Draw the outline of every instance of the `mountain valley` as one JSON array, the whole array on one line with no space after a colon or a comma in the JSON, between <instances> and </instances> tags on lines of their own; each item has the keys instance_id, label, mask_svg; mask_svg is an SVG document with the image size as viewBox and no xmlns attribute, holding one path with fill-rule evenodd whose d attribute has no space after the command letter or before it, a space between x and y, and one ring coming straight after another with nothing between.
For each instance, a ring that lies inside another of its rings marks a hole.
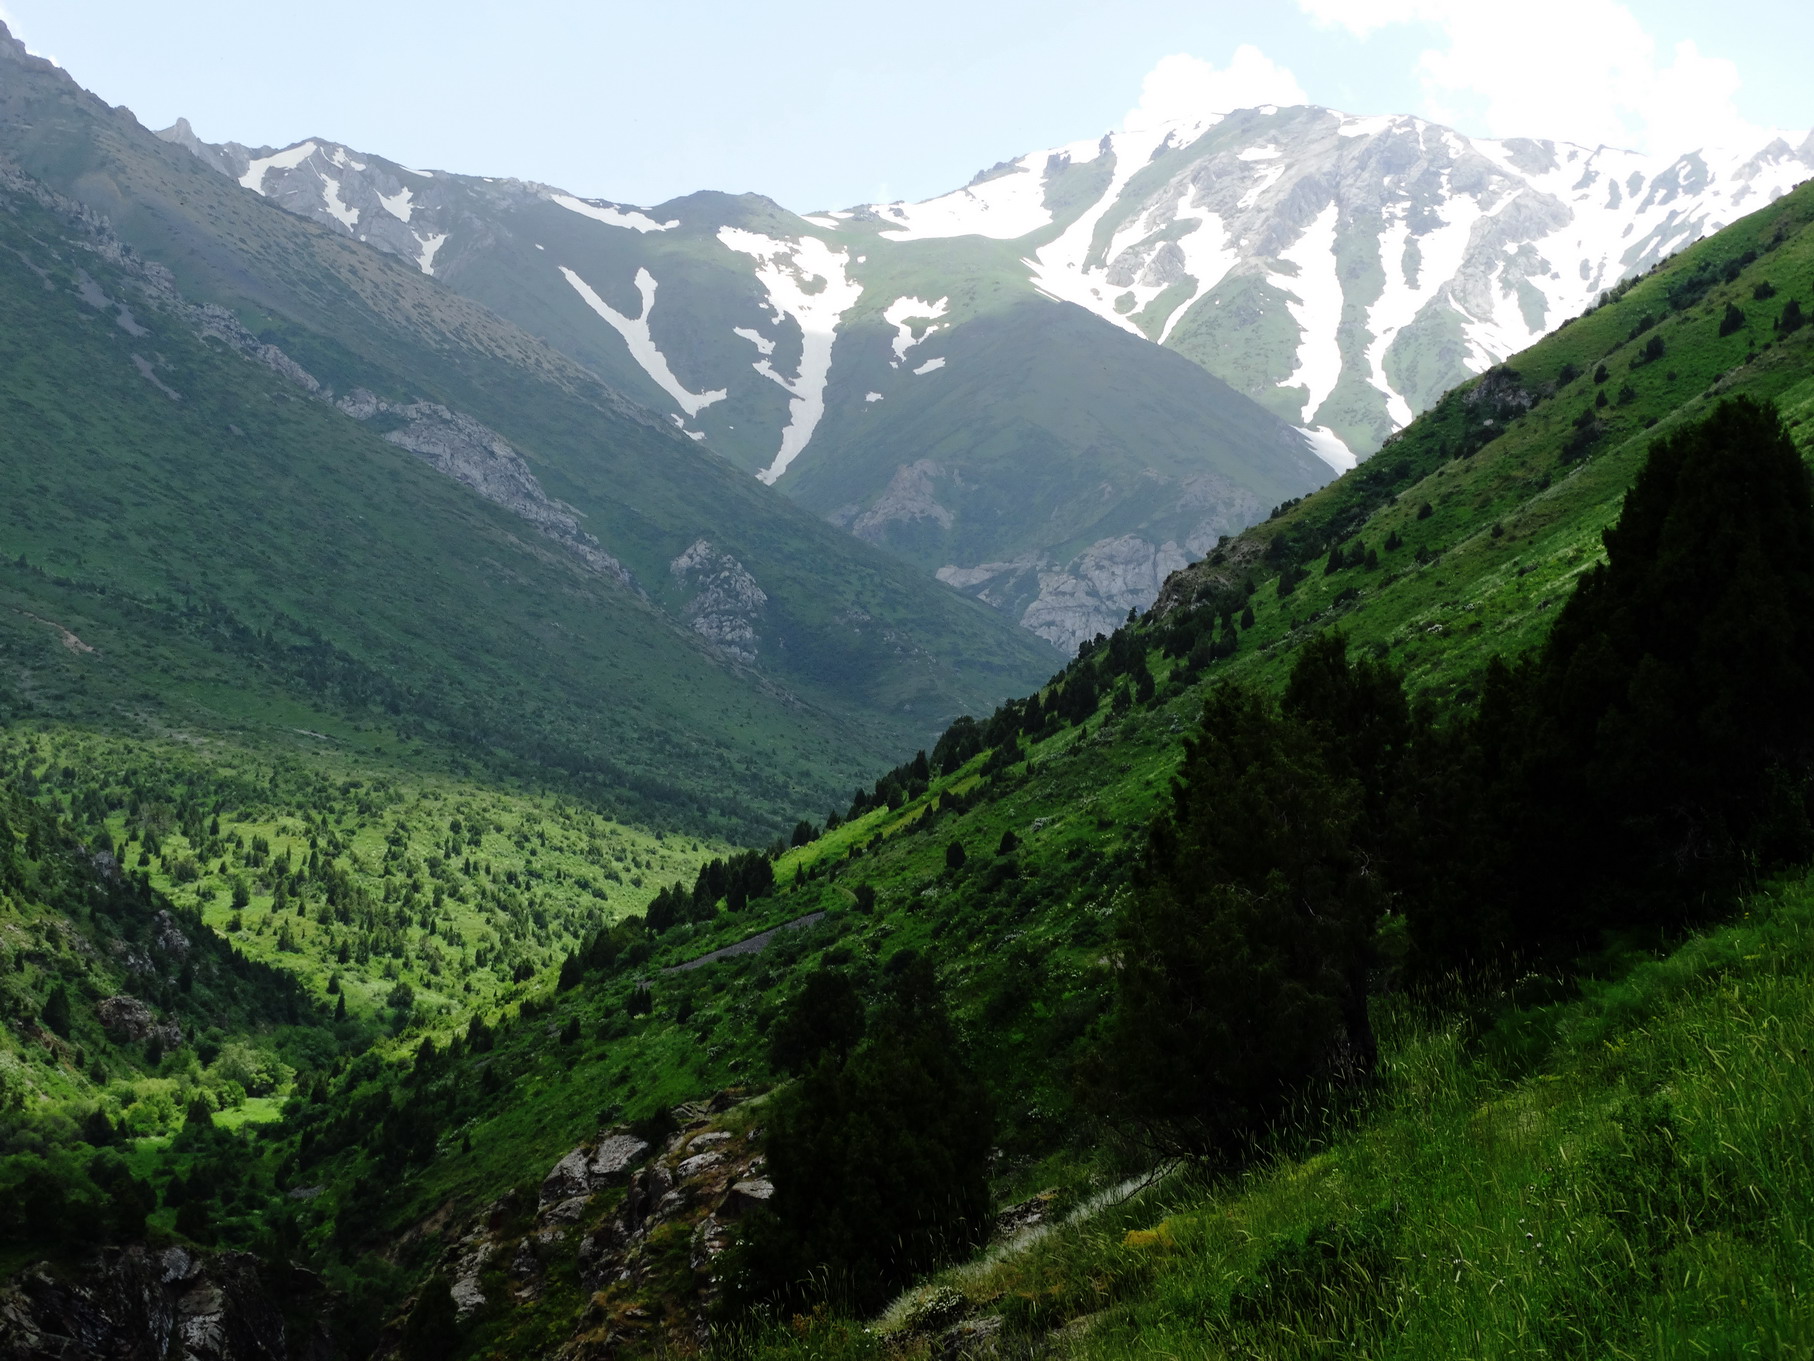
<instances>
[{"instance_id":1,"label":"mountain valley","mask_svg":"<svg viewBox=\"0 0 1814 1361\"><path fill-rule=\"evenodd\" d=\"M1031 153L940 199L796 215L761 197L703 192L650 207L403 165L321 139L266 149L151 132L0 35L0 1358L177 1356L195 1361L1081 1358L1803 1355L1813 1341L1808 1047L1814 1036L1814 562L1814 141L1657 159L1555 143L1472 140L1422 120L1263 106Z\"/></svg>"}]
</instances>

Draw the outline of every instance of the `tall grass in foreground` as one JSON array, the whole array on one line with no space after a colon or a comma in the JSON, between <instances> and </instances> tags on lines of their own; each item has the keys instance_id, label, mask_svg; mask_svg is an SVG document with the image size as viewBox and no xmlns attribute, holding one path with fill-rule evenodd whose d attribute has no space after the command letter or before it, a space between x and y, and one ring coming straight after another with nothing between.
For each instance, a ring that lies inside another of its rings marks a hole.
<instances>
[{"instance_id":1,"label":"tall grass in foreground","mask_svg":"<svg viewBox=\"0 0 1814 1361\"><path fill-rule=\"evenodd\" d=\"M1079 1357L1814 1357L1814 914L1814 883L1795 880L1757 895L1747 916L1565 1002L1500 1015L1488 1030L1385 1008L1382 1095L1371 1113L1316 1155L1278 1160L1229 1182L1186 1177L981 1266L955 1269L919 1293L936 1307L904 1303L872 1327L822 1314L740 1340L758 1354L817 1356L1061 1353Z\"/></svg>"}]
</instances>

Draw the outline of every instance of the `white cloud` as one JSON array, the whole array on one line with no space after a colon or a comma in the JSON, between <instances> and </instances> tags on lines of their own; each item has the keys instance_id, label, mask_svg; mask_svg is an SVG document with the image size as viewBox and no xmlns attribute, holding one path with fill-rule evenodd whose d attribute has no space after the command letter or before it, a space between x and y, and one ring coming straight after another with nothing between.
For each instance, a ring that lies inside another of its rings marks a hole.
<instances>
[{"instance_id":1,"label":"white cloud","mask_svg":"<svg viewBox=\"0 0 1814 1361\"><path fill-rule=\"evenodd\" d=\"M1140 103L1126 115L1123 125L1128 131L1141 131L1172 122L1197 120L1209 114L1269 104L1292 105L1309 102L1291 72L1275 63L1253 45L1238 46L1227 68L1217 69L1212 63L1181 52L1163 57L1144 79Z\"/></svg>"},{"instance_id":2,"label":"white cloud","mask_svg":"<svg viewBox=\"0 0 1814 1361\"><path fill-rule=\"evenodd\" d=\"M1633 147L1654 153L1677 154L1707 145L1756 149L1772 135L1745 122L1733 102L1741 82L1732 61L1703 55L1691 41L1676 44L1668 65L1662 64L1656 40L1620 0L1524 0L1513 23L1502 8L1468 0L1298 0L1299 7L1316 21L1364 37L1388 25L1423 22L1441 31L1443 44L1423 51L1417 67L1429 115L1443 121L1469 121L1476 113L1490 135L1539 137Z\"/></svg>"}]
</instances>

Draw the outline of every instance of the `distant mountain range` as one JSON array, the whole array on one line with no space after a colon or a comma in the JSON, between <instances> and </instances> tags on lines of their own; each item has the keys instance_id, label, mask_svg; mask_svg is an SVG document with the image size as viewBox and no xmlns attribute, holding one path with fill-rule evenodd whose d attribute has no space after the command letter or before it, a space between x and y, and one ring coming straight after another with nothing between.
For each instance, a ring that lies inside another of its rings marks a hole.
<instances>
[{"instance_id":1,"label":"distant mountain range","mask_svg":"<svg viewBox=\"0 0 1814 1361\"><path fill-rule=\"evenodd\" d=\"M582 199L552 186L420 170L317 138L279 149L203 143L184 122L160 134L243 186L331 229L395 254L549 342L723 456L861 537L886 546L1068 649L1149 603L1168 572L1372 451L1448 388L1529 344L1609 287L1782 194L1814 170L1814 139L1668 157L1529 140L1479 141L1413 117L1358 118L1315 107L1257 108L1042 150L1002 163L942 198L797 216L760 197L699 193L651 207Z\"/></svg>"}]
</instances>

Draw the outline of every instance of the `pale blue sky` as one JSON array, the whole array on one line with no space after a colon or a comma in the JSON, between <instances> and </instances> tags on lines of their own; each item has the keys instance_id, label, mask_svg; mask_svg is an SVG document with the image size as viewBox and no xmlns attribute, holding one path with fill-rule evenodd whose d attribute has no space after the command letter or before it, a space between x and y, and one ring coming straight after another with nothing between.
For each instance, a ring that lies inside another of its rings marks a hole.
<instances>
[{"instance_id":1,"label":"pale blue sky","mask_svg":"<svg viewBox=\"0 0 1814 1361\"><path fill-rule=\"evenodd\" d=\"M1814 128L1814 3L1767 0L1730 8L1682 0L1532 0L1488 6L1476 0L1195 0L924 0L911 4L677 2L635 5L554 0L310 0L308 4L225 0L0 0L0 14L33 49L56 59L82 83L158 128L185 114L204 138L281 145L319 135L416 166L542 180L585 195L648 204L700 188L761 191L798 211L941 193L993 162L1120 126L1157 66L1148 101L1154 112L1236 94L1283 92L1356 113L1416 112L1449 121L1472 135L1544 135L1682 151L1686 139L1743 140L1755 128Z\"/></svg>"}]
</instances>

